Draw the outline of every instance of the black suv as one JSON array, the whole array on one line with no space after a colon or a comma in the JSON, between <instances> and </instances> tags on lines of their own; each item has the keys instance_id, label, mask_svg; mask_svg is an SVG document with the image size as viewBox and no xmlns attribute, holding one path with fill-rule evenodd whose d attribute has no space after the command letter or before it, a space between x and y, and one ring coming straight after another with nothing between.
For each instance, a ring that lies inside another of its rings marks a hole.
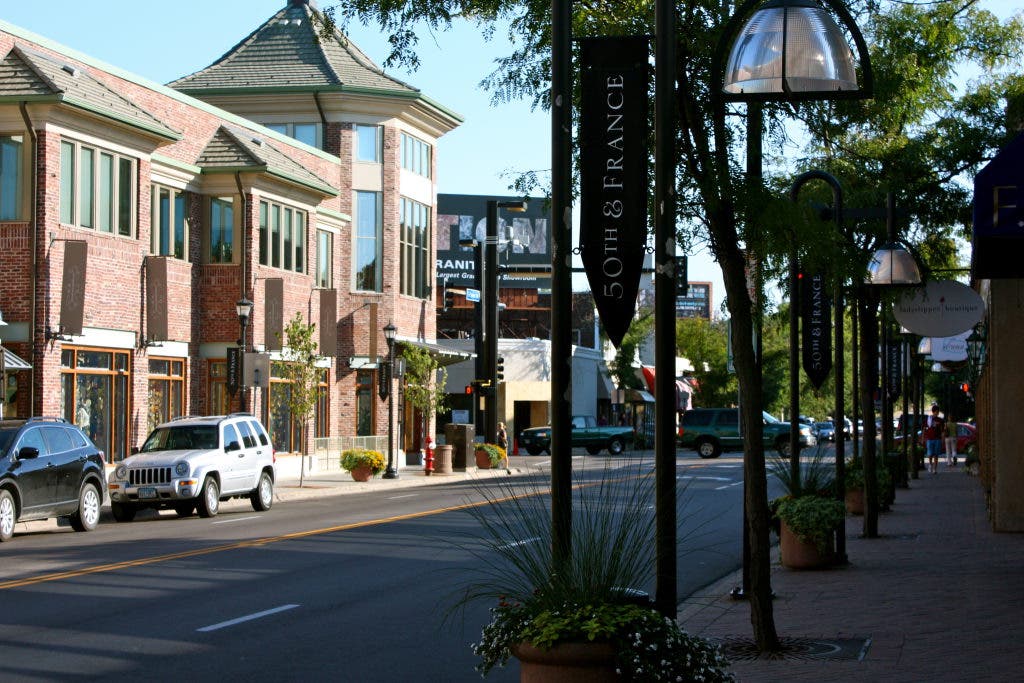
<instances>
[{"instance_id":1,"label":"black suv","mask_svg":"<svg viewBox=\"0 0 1024 683\"><path fill-rule=\"evenodd\" d=\"M90 531L98 525L103 497L105 473L103 452L77 427L60 418L35 417L27 419L0 420L0 542L11 540L16 522L66 516L75 531Z\"/></svg>"}]
</instances>

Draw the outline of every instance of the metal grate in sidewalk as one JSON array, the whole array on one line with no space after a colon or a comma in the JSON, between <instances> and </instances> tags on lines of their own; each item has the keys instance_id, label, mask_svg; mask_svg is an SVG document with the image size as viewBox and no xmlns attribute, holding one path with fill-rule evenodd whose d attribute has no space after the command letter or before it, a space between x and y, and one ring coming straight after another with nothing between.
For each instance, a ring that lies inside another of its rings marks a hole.
<instances>
[{"instance_id":1,"label":"metal grate in sidewalk","mask_svg":"<svg viewBox=\"0 0 1024 683\"><path fill-rule=\"evenodd\" d=\"M761 654L752 638L728 637L713 640L722 650L724 655L731 661L775 660L838 661L859 661L863 659L871 644L871 638L827 638L781 637L782 650L774 653Z\"/></svg>"}]
</instances>

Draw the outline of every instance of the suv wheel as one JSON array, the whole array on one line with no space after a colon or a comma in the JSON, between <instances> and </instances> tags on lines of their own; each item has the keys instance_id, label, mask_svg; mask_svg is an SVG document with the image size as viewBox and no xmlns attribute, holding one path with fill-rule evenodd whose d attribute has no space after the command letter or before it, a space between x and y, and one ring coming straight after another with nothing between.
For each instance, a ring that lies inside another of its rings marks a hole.
<instances>
[{"instance_id":1,"label":"suv wheel","mask_svg":"<svg viewBox=\"0 0 1024 683\"><path fill-rule=\"evenodd\" d=\"M624 443L622 439L618 438L612 438L608 443L607 448L610 455L616 456L622 454L624 450Z\"/></svg>"},{"instance_id":2,"label":"suv wheel","mask_svg":"<svg viewBox=\"0 0 1024 683\"><path fill-rule=\"evenodd\" d=\"M791 450L790 447L790 442L788 437L780 438L776 443L776 448L780 455L786 458L790 457ZM799 452L799 445L798 450Z\"/></svg>"},{"instance_id":3,"label":"suv wheel","mask_svg":"<svg viewBox=\"0 0 1024 683\"><path fill-rule=\"evenodd\" d=\"M273 503L273 482L270 476L267 472L262 472L257 487L253 491L250 496L252 507L257 511L266 511L270 509Z\"/></svg>"},{"instance_id":4,"label":"suv wheel","mask_svg":"<svg viewBox=\"0 0 1024 683\"><path fill-rule=\"evenodd\" d=\"M527 453L532 456L537 456L541 454L542 450L541 448L531 446L526 448Z\"/></svg>"},{"instance_id":5,"label":"suv wheel","mask_svg":"<svg viewBox=\"0 0 1024 683\"><path fill-rule=\"evenodd\" d=\"M137 510L134 506L113 502L111 505L111 510L113 518L118 522L131 522L135 517Z\"/></svg>"},{"instance_id":6,"label":"suv wheel","mask_svg":"<svg viewBox=\"0 0 1024 683\"><path fill-rule=\"evenodd\" d=\"M703 438L697 441L695 445L695 449L700 458L707 459L711 459L719 457L722 451L719 443L711 439Z\"/></svg>"},{"instance_id":7,"label":"suv wheel","mask_svg":"<svg viewBox=\"0 0 1024 683\"><path fill-rule=\"evenodd\" d=\"M13 497L9 491L5 489L0 491L0 542L9 541L13 535L13 531L16 521L16 511Z\"/></svg>"},{"instance_id":8,"label":"suv wheel","mask_svg":"<svg viewBox=\"0 0 1024 683\"><path fill-rule=\"evenodd\" d=\"M197 501L197 509L200 517L207 518L216 516L219 510L219 488L217 482L213 477L207 476L204 481L200 495Z\"/></svg>"},{"instance_id":9,"label":"suv wheel","mask_svg":"<svg viewBox=\"0 0 1024 683\"><path fill-rule=\"evenodd\" d=\"M79 497L78 508L69 518L71 527L78 532L92 531L96 528L99 522L101 502L100 494L95 484L86 482L81 488Z\"/></svg>"},{"instance_id":10,"label":"suv wheel","mask_svg":"<svg viewBox=\"0 0 1024 683\"><path fill-rule=\"evenodd\" d=\"M586 447L587 453L591 455L595 455L599 454L602 450L600 446L592 445Z\"/></svg>"}]
</instances>

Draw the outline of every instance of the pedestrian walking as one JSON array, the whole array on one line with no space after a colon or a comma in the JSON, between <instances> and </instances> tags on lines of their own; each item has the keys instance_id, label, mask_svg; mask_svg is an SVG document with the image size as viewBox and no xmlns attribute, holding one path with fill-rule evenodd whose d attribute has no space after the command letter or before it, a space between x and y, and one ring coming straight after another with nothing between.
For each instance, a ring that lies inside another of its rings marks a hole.
<instances>
[{"instance_id":1,"label":"pedestrian walking","mask_svg":"<svg viewBox=\"0 0 1024 683\"><path fill-rule=\"evenodd\" d=\"M510 460L508 454L508 439L506 425L502 422L498 422L497 425L496 437L497 445L503 449L506 455L504 461L507 474L511 474L510 465Z\"/></svg>"},{"instance_id":2,"label":"pedestrian walking","mask_svg":"<svg viewBox=\"0 0 1024 683\"><path fill-rule=\"evenodd\" d=\"M928 460L928 470L932 475L937 473L939 456L943 449L944 421L940 415L939 405L933 403L931 407L931 414L926 419L923 431L923 437L925 441L926 453Z\"/></svg>"},{"instance_id":3,"label":"pedestrian walking","mask_svg":"<svg viewBox=\"0 0 1024 683\"><path fill-rule=\"evenodd\" d=\"M955 466L957 462L957 425L950 415L947 414L943 432L946 457L946 465L950 467Z\"/></svg>"}]
</instances>

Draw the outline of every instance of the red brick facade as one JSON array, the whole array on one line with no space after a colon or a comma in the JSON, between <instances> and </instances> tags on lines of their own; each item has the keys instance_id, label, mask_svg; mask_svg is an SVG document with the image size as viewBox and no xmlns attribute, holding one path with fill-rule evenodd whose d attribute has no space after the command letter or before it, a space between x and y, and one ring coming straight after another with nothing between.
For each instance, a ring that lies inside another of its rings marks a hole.
<instances>
[{"instance_id":1,"label":"red brick facade","mask_svg":"<svg viewBox=\"0 0 1024 683\"><path fill-rule=\"evenodd\" d=\"M434 301L399 294L400 134L395 123L384 123L382 272L383 291L376 293L354 291L352 222L342 217L353 215L353 125L328 121L323 127L324 155L285 141L257 125L159 86L105 71L62 54L55 46L33 44L26 37L0 31L0 59L16 46L51 55L82 70L181 136L175 142L132 128L114 118L64 104L0 101L0 135L24 136L21 217L17 222L0 222L0 310L10 326L0 330L5 345L33 365L33 370L17 372L18 392L6 414L75 416L71 395L80 381L62 365L62 354L70 350L128 353L128 366L110 369L94 385L110 382L114 405L105 405L111 459L145 439L151 402L150 359L176 359L185 362L182 414L207 414L214 410L211 373L240 335L235 303L243 295L255 303L247 329L247 344L258 350L265 346L265 288L267 278L284 279L284 325L298 312L309 322L337 327L337 352L328 360L329 435L355 435L356 371L349 367L349 357L387 353L382 327L393 320L401 339L435 340ZM67 138L135 160L136 186L131 237L61 223L61 142ZM186 191L188 230L187 259L167 258L168 335L159 345L147 346L146 260L151 254L151 187L154 182ZM257 170L210 173L196 163L222 125L263 140L334 189L334 193ZM304 274L259 264L259 223L261 199L307 213ZM68 240L84 240L88 245L83 334L69 339L48 339L46 332L59 329L65 246ZM230 264L208 263L203 254L209 198L232 196L241 251ZM315 286L318 225L325 222L334 228L332 266L338 305L336 320L320 320L320 295ZM242 407L237 395L230 408L254 410L267 422L266 401L250 390ZM374 432L387 434L387 406L375 399ZM94 371L91 359L77 361L82 378ZM23 121L22 107L36 136L36 146ZM33 167L36 171L34 202L29 188ZM371 303L376 305L376 330L371 328ZM432 243L428 263L435 262Z\"/></svg>"}]
</instances>

